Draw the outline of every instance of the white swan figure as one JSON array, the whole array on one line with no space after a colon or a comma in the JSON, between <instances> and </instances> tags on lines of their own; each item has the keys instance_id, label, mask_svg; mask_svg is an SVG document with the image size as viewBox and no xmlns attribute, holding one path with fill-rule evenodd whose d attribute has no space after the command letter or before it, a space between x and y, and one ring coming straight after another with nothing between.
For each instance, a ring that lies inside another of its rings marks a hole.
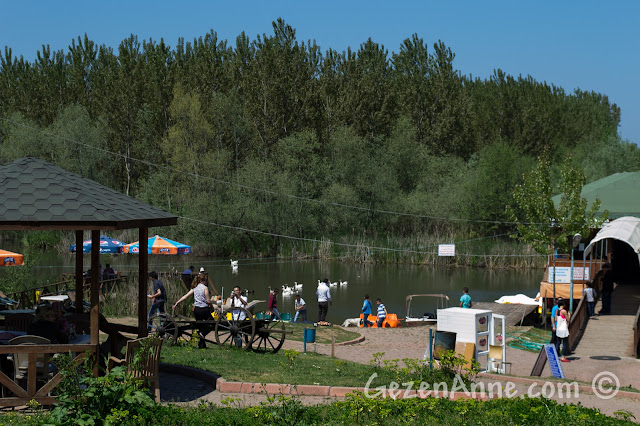
<instances>
[{"instance_id":1,"label":"white swan figure","mask_svg":"<svg viewBox=\"0 0 640 426\"><path fill-rule=\"evenodd\" d=\"M340 280L339 282L340 286L347 285L347 283L349 282L345 281Z\"/></svg>"},{"instance_id":2,"label":"white swan figure","mask_svg":"<svg viewBox=\"0 0 640 426\"><path fill-rule=\"evenodd\" d=\"M235 260L235 261L231 259L230 262L232 268L237 268L238 266L238 260Z\"/></svg>"},{"instance_id":3,"label":"white swan figure","mask_svg":"<svg viewBox=\"0 0 640 426\"><path fill-rule=\"evenodd\" d=\"M330 287L334 287L338 285L338 283L336 282L332 282L328 285L330 285Z\"/></svg>"},{"instance_id":4,"label":"white swan figure","mask_svg":"<svg viewBox=\"0 0 640 426\"><path fill-rule=\"evenodd\" d=\"M293 287L289 287L289 286L285 284L286 285L282 286L282 294L284 295L288 295L293 293L294 291Z\"/></svg>"},{"instance_id":5,"label":"white swan figure","mask_svg":"<svg viewBox=\"0 0 640 426\"><path fill-rule=\"evenodd\" d=\"M298 283L294 281L294 284L293 289L296 290L302 290L303 284L298 284Z\"/></svg>"}]
</instances>

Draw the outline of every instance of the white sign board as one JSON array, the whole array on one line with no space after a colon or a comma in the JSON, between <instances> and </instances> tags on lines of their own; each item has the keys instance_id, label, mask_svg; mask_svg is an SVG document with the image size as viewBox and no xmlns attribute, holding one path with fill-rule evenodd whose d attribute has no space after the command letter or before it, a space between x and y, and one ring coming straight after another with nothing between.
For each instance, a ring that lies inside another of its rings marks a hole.
<instances>
[{"instance_id":1,"label":"white sign board","mask_svg":"<svg viewBox=\"0 0 640 426\"><path fill-rule=\"evenodd\" d=\"M438 255L441 256L455 256L455 244L440 244L438 248Z\"/></svg>"},{"instance_id":2,"label":"white sign board","mask_svg":"<svg viewBox=\"0 0 640 426\"><path fill-rule=\"evenodd\" d=\"M555 283L571 283L571 267L549 267L548 282L553 283L554 281L554 277L553 275L555 270ZM590 276L590 268L588 267L585 268L581 267L573 267L573 277L574 281L582 281Z\"/></svg>"}]
</instances>

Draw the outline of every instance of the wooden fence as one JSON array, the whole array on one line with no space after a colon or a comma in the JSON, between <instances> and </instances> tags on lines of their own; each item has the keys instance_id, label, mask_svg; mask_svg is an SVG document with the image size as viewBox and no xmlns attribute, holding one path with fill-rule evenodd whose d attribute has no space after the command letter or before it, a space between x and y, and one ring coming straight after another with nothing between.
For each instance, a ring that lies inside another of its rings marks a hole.
<instances>
[{"instance_id":1,"label":"wooden fence","mask_svg":"<svg viewBox=\"0 0 640 426\"><path fill-rule=\"evenodd\" d=\"M75 276L72 274L63 274L63 281L39 287L30 288L26 290L9 293L6 296L11 299L15 300L19 303L13 308L18 309L30 309L38 303L36 293L39 292L39 296L63 294L69 291L75 291ZM101 294L107 297L110 292L116 291L120 283L127 282L129 276L118 274L115 278L100 281ZM86 295L84 300L88 300L91 282L90 278L84 278L83 289Z\"/></svg>"},{"instance_id":2,"label":"wooden fence","mask_svg":"<svg viewBox=\"0 0 640 426\"><path fill-rule=\"evenodd\" d=\"M586 298L582 298L580 301L571 318L569 326L569 332L570 346L571 352L575 350L587 326L590 317L589 316Z\"/></svg>"},{"instance_id":3,"label":"wooden fence","mask_svg":"<svg viewBox=\"0 0 640 426\"><path fill-rule=\"evenodd\" d=\"M54 390L60 383L64 377L60 371L38 388L37 368L37 354L76 353L71 365L80 366L89 353L96 354L98 350L98 345L84 344L73 345L65 344L52 344L48 345L7 345L0 346L0 356L19 353L28 355L28 359L26 388L24 388L13 380L2 371L0 371L0 384L13 393L14 397L5 397L0 399L0 406L5 407L20 406L25 405L34 400L43 405L50 405L56 402ZM48 366L45 367L48 372Z\"/></svg>"}]
</instances>

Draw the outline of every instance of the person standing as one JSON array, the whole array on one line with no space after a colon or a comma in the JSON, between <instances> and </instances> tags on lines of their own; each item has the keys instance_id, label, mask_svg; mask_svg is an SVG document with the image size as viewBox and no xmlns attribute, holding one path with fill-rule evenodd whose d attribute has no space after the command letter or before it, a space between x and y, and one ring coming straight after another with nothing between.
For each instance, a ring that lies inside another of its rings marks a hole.
<instances>
[{"instance_id":1,"label":"person standing","mask_svg":"<svg viewBox=\"0 0 640 426\"><path fill-rule=\"evenodd\" d=\"M270 310L271 312L271 320L275 319L280 320L280 316L279 312L277 308L277 299L278 289L276 286L270 294L268 305L269 312Z\"/></svg>"},{"instance_id":2,"label":"person standing","mask_svg":"<svg viewBox=\"0 0 640 426\"><path fill-rule=\"evenodd\" d=\"M463 308L471 308L472 306L472 300L469 294L468 295L469 291L468 287L464 287L463 290L463 294L460 299L460 307Z\"/></svg>"},{"instance_id":3,"label":"person standing","mask_svg":"<svg viewBox=\"0 0 640 426\"><path fill-rule=\"evenodd\" d=\"M153 271L148 275L153 284L153 293L146 296L150 299L153 299L154 301L151 306L148 314L148 318L151 318L156 312L165 313L166 292L165 288L163 284L158 278L157 272ZM151 324L149 321L148 326L148 332L152 331L151 330Z\"/></svg>"},{"instance_id":4,"label":"person standing","mask_svg":"<svg viewBox=\"0 0 640 426\"><path fill-rule=\"evenodd\" d=\"M563 304L563 299L560 297L558 297L556 303L552 308L551 313L551 319L552 331L551 342L549 343L556 345L557 339L556 333L557 321L557 315L558 311Z\"/></svg>"},{"instance_id":5,"label":"person standing","mask_svg":"<svg viewBox=\"0 0 640 426\"><path fill-rule=\"evenodd\" d=\"M230 297L231 301L231 305L234 309L232 311L232 319L235 321L243 321L247 318L245 312L237 308L246 308L248 303L246 298L242 297L241 290L239 286L235 286L232 293ZM236 334L236 345L238 348L242 348L242 343L243 337L241 333ZM247 344L249 343L247 340Z\"/></svg>"},{"instance_id":6,"label":"person standing","mask_svg":"<svg viewBox=\"0 0 640 426\"><path fill-rule=\"evenodd\" d=\"M382 303L380 298L378 298L377 301L377 326L378 328L382 328L384 320L386 319L387 315L387 311L385 305Z\"/></svg>"},{"instance_id":7,"label":"person standing","mask_svg":"<svg viewBox=\"0 0 640 426\"><path fill-rule=\"evenodd\" d=\"M319 309L318 318L318 323L325 322L326 316L328 311L328 307L332 301L330 293L329 283L329 279L325 278L322 282L319 283L316 293L318 298L318 311Z\"/></svg>"},{"instance_id":8,"label":"person standing","mask_svg":"<svg viewBox=\"0 0 640 426\"><path fill-rule=\"evenodd\" d=\"M196 321L211 320L211 311L210 309L211 301L207 285L207 281L206 277L203 277L198 284L183 296L173 305L174 311L178 304L193 294L194 298L194 316ZM206 348L206 343L205 339L206 333L205 327L198 327L199 338L198 345L200 349Z\"/></svg>"},{"instance_id":9,"label":"person standing","mask_svg":"<svg viewBox=\"0 0 640 426\"><path fill-rule=\"evenodd\" d=\"M588 313L590 318L594 317L595 315L596 294L591 281L586 281L586 287L583 292L583 297L585 297L587 303Z\"/></svg>"},{"instance_id":10,"label":"person standing","mask_svg":"<svg viewBox=\"0 0 640 426\"><path fill-rule=\"evenodd\" d=\"M370 295L366 294L364 296L364 300L362 309L363 317L363 327L365 328L374 326L372 322L368 320L368 316L371 315L372 309L372 304L370 300L369 301L369 296Z\"/></svg>"},{"instance_id":11,"label":"person standing","mask_svg":"<svg viewBox=\"0 0 640 426\"><path fill-rule=\"evenodd\" d=\"M602 278L602 308L599 313L602 314L610 314L611 310L611 301L612 293L614 289L614 280L613 273L609 264L604 265L605 270L604 274Z\"/></svg>"},{"instance_id":12,"label":"person standing","mask_svg":"<svg viewBox=\"0 0 640 426\"><path fill-rule=\"evenodd\" d=\"M570 320L569 305L569 301L564 300L562 305L559 309L557 315L556 336L557 334L556 347L556 351L560 354L560 346L562 343L562 354L560 358L560 362L569 362L571 361L565 357L569 354L569 328L568 328Z\"/></svg>"},{"instance_id":13,"label":"person standing","mask_svg":"<svg viewBox=\"0 0 640 426\"><path fill-rule=\"evenodd\" d=\"M306 302L301 298L300 294L296 294L295 301L295 311L296 311L293 322L297 322L298 316L302 316L303 323L307 321L307 317Z\"/></svg>"}]
</instances>

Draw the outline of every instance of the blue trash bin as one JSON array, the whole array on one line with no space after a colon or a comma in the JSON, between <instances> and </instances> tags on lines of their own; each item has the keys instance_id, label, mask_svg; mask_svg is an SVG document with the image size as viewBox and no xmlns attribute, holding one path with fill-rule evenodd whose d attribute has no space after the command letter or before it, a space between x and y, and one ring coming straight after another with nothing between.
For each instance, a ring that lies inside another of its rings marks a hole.
<instances>
[{"instance_id":1,"label":"blue trash bin","mask_svg":"<svg viewBox=\"0 0 640 426\"><path fill-rule=\"evenodd\" d=\"M304 328L304 352L306 352L306 344L309 343L314 343L315 345L316 337L316 329Z\"/></svg>"}]
</instances>

